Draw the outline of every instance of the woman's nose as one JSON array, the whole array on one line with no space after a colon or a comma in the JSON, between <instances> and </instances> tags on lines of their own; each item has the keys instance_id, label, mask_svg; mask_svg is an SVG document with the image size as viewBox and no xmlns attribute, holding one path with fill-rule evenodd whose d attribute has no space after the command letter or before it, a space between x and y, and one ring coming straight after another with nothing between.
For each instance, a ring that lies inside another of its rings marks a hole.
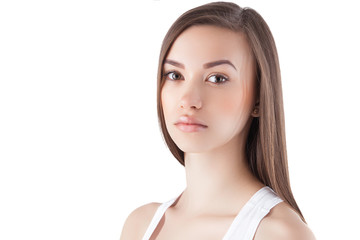
<instances>
[{"instance_id":1,"label":"woman's nose","mask_svg":"<svg viewBox=\"0 0 360 240\"><path fill-rule=\"evenodd\" d=\"M199 89L198 90L199 86L194 86L197 84L190 84L184 90L180 99L180 108L189 109L193 108L200 109L202 106L202 101Z\"/></svg>"}]
</instances>

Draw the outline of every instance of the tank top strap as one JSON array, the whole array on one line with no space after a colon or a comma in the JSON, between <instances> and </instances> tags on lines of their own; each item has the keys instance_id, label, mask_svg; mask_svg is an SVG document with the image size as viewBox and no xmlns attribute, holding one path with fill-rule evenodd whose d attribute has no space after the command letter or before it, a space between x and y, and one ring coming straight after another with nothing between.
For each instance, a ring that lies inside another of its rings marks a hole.
<instances>
[{"instance_id":1,"label":"tank top strap","mask_svg":"<svg viewBox=\"0 0 360 240\"><path fill-rule=\"evenodd\" d=\"M152 219L142 239L143 240L149 240L152 234L156 228L162 217L167 209L174 203L177 198L178 197L175 197L168 201L163 203L159 206Z\"/></svg>"},{"instance_id":2,"label":"tank top strap","mask_svg":"<svg viewBox=\"0 0 360 240\"><path fill-rule=\"evenodd\" d=\"M283 201L282 199L278 197L274 191L270 187L265 186L254 194L250 199L243 207L235 218L222 240L252 240L254 236L258 226L260 222L269 212L274 206ZM168 201L163 203L159 206L152 219L142 239L143 240L149 240L154 231L159 223L162 217L168 208L175 202L178 197L175 197Z\"/></svg>"},{"instance_id":3,"label":"tank top strap","mask_svg":"<svg viewBox=\"0 0 360 240\"><path fill-rule=\"evenodd\" d=\"M260 222L270 211L274 206L283 201L282 199L278 197L276 193L269 187L265 186L253 195L247 203L243 207L232 223L223 240L252 240L254 236Z\"/></svg>"}]
</instances>

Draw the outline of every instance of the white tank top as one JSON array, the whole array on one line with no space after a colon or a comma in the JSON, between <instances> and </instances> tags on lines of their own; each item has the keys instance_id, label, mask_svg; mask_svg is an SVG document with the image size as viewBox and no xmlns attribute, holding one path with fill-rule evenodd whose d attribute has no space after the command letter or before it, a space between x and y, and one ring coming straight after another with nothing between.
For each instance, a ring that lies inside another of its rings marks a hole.
<instances>
[{"instance_id":1,"label":"white tank top","mask_svg":"<svg viewBox=\"0 0 360 240\"><path fill-rule=\"evenodd\" d=\"M277 196L275 192L269 187L265 186L256 192L247 202L236 216L222 240L253 240L256 231L261 220L268 214L271 209L283 200ZM177 197L163 203L159 206L152 219L142 239L143 240L149 240L165 212L175 201Z\"/></svg>"}]
</instances>

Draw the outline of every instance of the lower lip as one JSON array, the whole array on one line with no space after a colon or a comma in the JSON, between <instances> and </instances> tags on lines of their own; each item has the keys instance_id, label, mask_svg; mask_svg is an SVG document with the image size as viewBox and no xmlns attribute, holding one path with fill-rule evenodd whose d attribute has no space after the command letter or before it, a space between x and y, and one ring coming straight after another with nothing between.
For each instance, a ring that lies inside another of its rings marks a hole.
<instances>
[{"instance_id":1,"label":"lower lip","mask_svg":"<svg viewBox=\"0 0 360 240\"><path fill-rule=\"evenodd\" d=\"M186 132L196 132L205 130L208 127L206 126L194 124L184 124L178 123L180 124L176 124L176 125L181 131Z\"/></svg>"}]
</instances>

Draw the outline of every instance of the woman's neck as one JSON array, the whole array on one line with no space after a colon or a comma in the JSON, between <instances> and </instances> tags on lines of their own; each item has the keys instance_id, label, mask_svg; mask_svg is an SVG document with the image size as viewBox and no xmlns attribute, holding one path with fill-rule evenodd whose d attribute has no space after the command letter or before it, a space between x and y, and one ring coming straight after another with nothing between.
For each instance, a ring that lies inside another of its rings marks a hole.
<instances>
[{"instance_id":1,"label":"woman's neck","mask_svg":"<svg viewBox=\"0 0 360 240\"><path fill-rule=\"evenodd\" d=\"M264 185L254 177L249 168L246 157L245 151L245 147L239 147L239 142L233 141L221 147L205 153L185 153L185 166L187 187L182 194L176 205L181 211L190 215L213 214L222 214L226 213L233 214L234 209L233 205L241 206L260 188Z\"/></svg>"}]
</instances>

